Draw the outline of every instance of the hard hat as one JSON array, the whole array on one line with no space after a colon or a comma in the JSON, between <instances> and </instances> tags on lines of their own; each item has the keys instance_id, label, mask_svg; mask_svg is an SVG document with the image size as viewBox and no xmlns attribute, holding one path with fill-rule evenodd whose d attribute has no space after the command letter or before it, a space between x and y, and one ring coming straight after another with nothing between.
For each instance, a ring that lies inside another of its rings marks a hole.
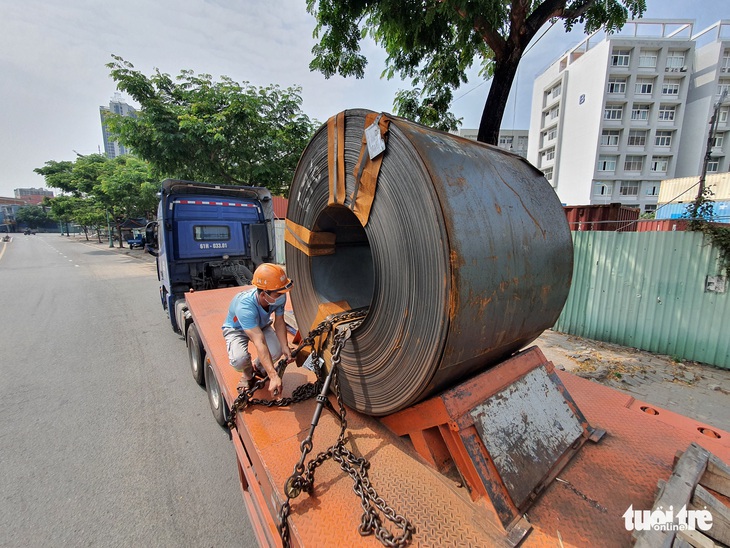
<instances>
[{"instance_id":1,"label":"hard hat","mask_svg":"<svg viewBox=\"0 0 730 548\"><path fill-rule=\"evenodd\" d=\"M256 288L266 291L270 291L282 293L288 292L291 288L293 283L287 276L283 268L278 265L270 263L263 263L258 266L254 272L252 283Z\"/></svg>"}]
</instances>

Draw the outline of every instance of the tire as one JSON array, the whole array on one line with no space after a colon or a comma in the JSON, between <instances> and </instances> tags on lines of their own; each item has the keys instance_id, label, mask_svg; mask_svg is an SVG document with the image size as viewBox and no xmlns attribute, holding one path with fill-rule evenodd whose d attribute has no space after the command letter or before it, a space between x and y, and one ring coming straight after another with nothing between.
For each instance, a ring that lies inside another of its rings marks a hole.
<instances>
[{"instance_id":1,"label":"tire","mask_svg":"<svg viewBox=\"0 0 730 548\"><path fill-rule=\"evenodd\" d=\"M211 360L206 360L204 369L205 375L205 380L209 403L215 420L220 426L225 427L227 424L229 416L229 411L212 368Z\"/></svg>"},{"instance_id":2,"label":"tire","mask_svg":"<svg viewBox=\"0 0 730 548\"><path fill-rule=\"evenodd\" d=\"M205 386L205 374L204 369L205 365L205 350L201 342L196 326L193 322L189 327L187 333L187 343L190 366L194 380L201 386Z\"/></svg>"}]
</instances>

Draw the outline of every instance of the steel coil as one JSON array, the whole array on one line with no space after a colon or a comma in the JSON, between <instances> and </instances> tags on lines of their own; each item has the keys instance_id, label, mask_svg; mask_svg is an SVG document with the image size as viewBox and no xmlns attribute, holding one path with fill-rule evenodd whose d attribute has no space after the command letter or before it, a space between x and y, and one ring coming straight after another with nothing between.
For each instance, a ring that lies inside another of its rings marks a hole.
<instances>
[{"instance_id":1,"label":"steel coil","mask_svg":"<svg viewBox=\"0 0 730 548\"><path fill-rule=\"evenodd\" d=\"M349 203L331 204L331 137L326 124L314 135L300 159L290 192L286 223L317 235L332 235L333 248L326 254L311 253L286 243L287 270L294 283L291 299L300 330L306 334L324 303L346 301L351 308L369 306L368 316L342 352L341 385L344 402L359 411L378 416L393 413L493 365L527 345L557 320L568 294L572 271L572 240L559 199L540 171L523 159L504 150L420 126L400 118L384 115L390 122L373 202L366 224L354 214ZM367 110L344 111L344 157L347 197L354 193Z\"/></svg>"}]
</instances>

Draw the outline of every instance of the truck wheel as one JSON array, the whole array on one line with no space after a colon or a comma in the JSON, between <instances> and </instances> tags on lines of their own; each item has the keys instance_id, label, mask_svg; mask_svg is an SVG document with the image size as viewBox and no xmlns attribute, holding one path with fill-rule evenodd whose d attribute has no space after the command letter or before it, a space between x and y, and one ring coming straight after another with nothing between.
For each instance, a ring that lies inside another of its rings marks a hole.
<instances>
[{"instance_id":1,"label":"truck wheel","mask_svg":"<svg viewBox=\"0 0 730 548\"><path fill-rule=\"evenodd\" d=\"M221 426L225 426L228 422L229 412L227 405L223 397L218 383L212 368L211 360L206 360L204 369L205 375L205 382L207 389L209 403L214 417L217 423Z\"/></svg>"},{"instance_id":2,"label":"truck wheel","mask_svg":"<svg viewBox=\"0 0 730 548\"><path fill-rule=\"evenodd\" d=\"M205 384L205 375L204 371L205 355L205 350L202 344L195 324L194 323L189 326L187 333L187 344L190 364L193 377L198 384L202 386Z\"/></svg>"}]
</instances>

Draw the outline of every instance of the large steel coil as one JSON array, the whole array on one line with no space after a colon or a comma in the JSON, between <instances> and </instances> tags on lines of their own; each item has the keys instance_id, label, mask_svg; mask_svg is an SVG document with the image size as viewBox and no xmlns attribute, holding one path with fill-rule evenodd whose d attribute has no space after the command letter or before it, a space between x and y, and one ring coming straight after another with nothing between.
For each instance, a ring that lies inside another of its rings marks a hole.
<instances>
[{"instance_id":1,"label":"large steel coil","mask_svg":"<svg viewBox=\"0 0 730 548\"><path fill-rule=\"evenodd\" d=\"M352 308L369 306L366 321L353 334L341 356L341 386L344 403L362 412L378 416L395 412L495 364L531 342L556 321L568 295L572 271L572 240L560 202L543 175L525 160L507 151L427 128L387 114L375 120L379 125L389 121L371 208L366 217L349 203L363 184L357 163L364 148L363 134L368 110L347 110L318 130L301 157L291 188L287 216L286 266L294 282L291 298L300 330L306 335L326 303L344 301ZM345 192L331 178L344 164Z\"/></svg>"}]
</instances>

